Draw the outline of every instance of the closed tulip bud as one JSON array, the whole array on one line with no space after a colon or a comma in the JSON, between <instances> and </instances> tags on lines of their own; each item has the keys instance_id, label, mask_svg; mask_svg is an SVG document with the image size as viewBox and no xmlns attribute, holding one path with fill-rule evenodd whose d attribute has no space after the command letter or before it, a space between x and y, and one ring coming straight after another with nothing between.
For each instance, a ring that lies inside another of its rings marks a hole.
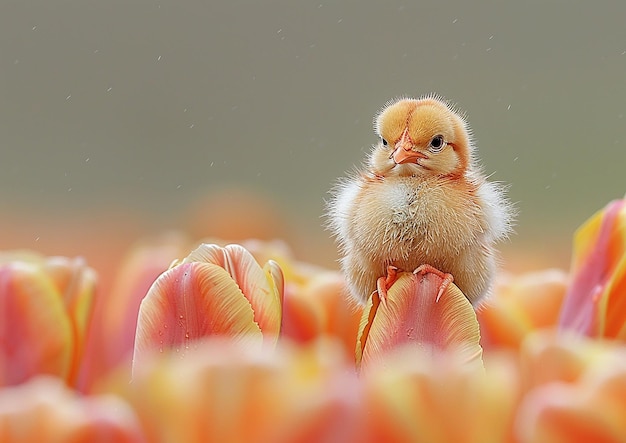
<instances>
[{"instance_id":1,"label":"closed tulip bud","mask_svg":"<svg viewBox=\"0 0 626 443\"><path fill-rule=\"evenodd\" d=\"M265 343L275 344L281 327L281 314L284 284L281 270L275 262L269 260L262 268L248 251L239 245L220 246L203 244L185 258L174 263L172 267L157 278L140 305L134 352L134 365L138 364L146 353L175 349L182 354L199 339L215 336L220 336L238 339L258 338Z\"/></svg>"}]
</instances>

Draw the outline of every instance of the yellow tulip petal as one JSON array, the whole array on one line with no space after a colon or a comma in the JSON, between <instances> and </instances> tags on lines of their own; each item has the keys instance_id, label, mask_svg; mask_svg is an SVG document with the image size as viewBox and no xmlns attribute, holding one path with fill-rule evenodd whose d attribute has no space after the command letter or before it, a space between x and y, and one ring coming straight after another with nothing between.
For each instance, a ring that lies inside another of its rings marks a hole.
<instances>
[{"instance_id":1,"label":"yellow tulip petal","mask_svg":"<svg viewBox=\"0 0 626 443\"><path fill-rule=\"evenodd\" d=\"M227 271L217 265L193 262L181 264L167 271L157 279L142 302L140 308L135 345L134 365L147 353L173 348L184 353L192 341L209 336L220 335L239 338L250 334L260 336L261 331L255 320L251 306Z\"/></svg>"},{"instance_id":2,"label":"yellow tulip petal","mask_svg":"<svg viewBox=\"0 0 626 443\"><path fill-rule=\"evenodd\" d=\"M475 312L467 299L454 284L450 284L440 299L436 300L442 278L432 273L422 275L410 273L401 273L399 278L388 290L386 306L378 302L377 294L370 300L363 313L357 347L357 363L377 359L390 350L407 343L417 344L422 347L444 350L455 349L467 356L468 360L480 358L483 349L479 346L480 334Z\"/></svg>"},{"instance_id":3,"label":"yellow tulip petal","mask_svg":"<svg viewBox=\"0 0 626 443\"><path fill-rule=\"evenodd\" d=\"M35 265L22 262L15 262L0 266L0 385L20 383L36 374L54 374L67 380L74 362L75 338L71 321L66 311L63 300L52 280Z\"/></svg>"},{"instance_id":4,"label":"yellow tulip petal","mask_svg":"<svg viewBox=\"0 0 626 443\"><path fill-rule=\"evenodd\" d=\"M279 269L276 264L269 265L269 273L264 272L254 258L246 249L239 245L229 245L223 248L212 244L203 244L184 259L182 263L198 262L214 264L223 268L229 273L253 308L255 321L259 324L264 334L275 336L280 331L281 315L281 304L283 293L282 274L278 275ZM272 282L267 278L276 276L280 280Z\"/></svg>"}]
</instances>

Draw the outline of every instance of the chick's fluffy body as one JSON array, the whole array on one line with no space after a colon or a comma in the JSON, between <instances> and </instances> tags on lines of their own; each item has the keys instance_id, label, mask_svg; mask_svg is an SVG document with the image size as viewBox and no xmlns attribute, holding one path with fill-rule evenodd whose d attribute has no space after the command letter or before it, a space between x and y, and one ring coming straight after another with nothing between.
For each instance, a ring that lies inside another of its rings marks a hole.
<instances>
[{"instance_id":1,"label":"chick's fluffy body","mask_svg":"<svg viewBox=\"0 0 626 443\"><path fill-rule=\"evenodd\" d=\"M328 213L330 225L340 246L341 263L352 297L363 303L376 289L376 279L385 275L389 264L409 272L426 263L452 275L455 283L474 305L488 293L496 267L494 243L507 236L510 230L513 211L501 185L486 180L476 163L467 125L462 116L436 95L418 99L401 99L391 102L381 110L375 122L375 130L382 139L372 150L364 169L339 183L334 190ZM403 160L399 152L413 157ZM437 137L444 141L442 147L438 146Z\"/></svg>"}]
</instances>

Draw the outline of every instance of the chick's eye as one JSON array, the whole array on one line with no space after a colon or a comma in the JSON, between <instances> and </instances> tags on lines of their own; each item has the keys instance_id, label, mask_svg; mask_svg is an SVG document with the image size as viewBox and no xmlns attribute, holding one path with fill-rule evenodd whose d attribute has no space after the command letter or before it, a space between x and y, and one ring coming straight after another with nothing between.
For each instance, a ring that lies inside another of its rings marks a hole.
<instances>
[{"instance_id":1,"label":"chick's eye","mask_svg":"<svg viewBox=\"0 0 626 443\"><path fill-rule=\"evenodd\" d=\"M384 146L387 146L388 144L387 140L383 138L381 138L382 142Z\"/></svg>"},{"instance_id":2,"label":"chick's eye","mask_svg":"<svg viewBox=\"0 0 626 443\"><path fill-rule=\"evenodd\" d=\"M431 141L429 145L429 149L434 152L438 152L442 150L445 145L444 139L442 135L436 135Z\"/></svg>"}]
</instances>

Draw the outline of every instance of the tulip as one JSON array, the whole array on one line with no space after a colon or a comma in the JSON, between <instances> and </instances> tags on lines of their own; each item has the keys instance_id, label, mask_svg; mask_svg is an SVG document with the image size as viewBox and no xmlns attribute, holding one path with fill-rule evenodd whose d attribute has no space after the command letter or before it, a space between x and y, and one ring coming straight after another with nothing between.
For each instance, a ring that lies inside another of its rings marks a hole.
<instances>
[{"instance_id":1,"label":"tulip","mask_svg":"<svg viewBox=\"0 0 626 443\"><path fill-rule=\"evenodd\" d=\"M356 354L357 365L373 360L382 360L387 352L405 344L412 344L419 347L437 350L452 350L463 354L468 361L481 359L482 349L479 344L480 337L479 328L475 313L470 303L458 288L453 284L449 284L439 299L438 294L443 278L433 273L419 274L403 272L388 290L386 304L381 304L377 292L370 298L363 311L357 343Z\"/></svg>"},{"instance_id":2,"label":"tulip","mask_svg":"<svg viewBox=\"0 0 626 443\"><path fill-rule=\"evenodd\" d=\"M481 344L485 350L505 347L509 348L518 349L525 337L534 331L542 329L555 327L558 323L561 306L568 284L568 277L565 272L555 269L528 273L517 276L503 275L498 278L493 293L477 311L477 316L481 332Z\"/></svg>"},{"instance_id":3,"label":"tulip","mask_svg":"<svg viewBox=\"0 0 626 443\"><path fill-rule=\"evenodd\" d=\"M98 379L104 376L120 364L129 370L128 363L132 358L139 306L146 293L157 277L168 269L173 260L189 248L185 237L176 233L168 233L159 237L135 243L119 262L119 268L109 292L103 297L98 297L92 324L91 335L86 352L87 377L83 380L81 388L88 391Z\"/></svg>"},{"instance_id":4,"label":"tulip","mask_svg":"<svg viewBox=\"0 0 626 443\"><path fill-rule=\"evenodd\" d=\"M522 356L523 360L535 360L527 369L532 369L531 382L527 387L528 392L519 405L514 429L517 435L517 441L524 443L545 442L622 442L626 440L626 352L618 347L585 340L580 337L571 337L565 338L561 335L551 338L538 336L533 347L543 349L539 354Z\"/></svg>"},{"instance_id":5,"label":"tulip","mask_svg":"<svg viewBox=\"0 0 626 443\"><path fill-rule=\"evenodd\" d=\"M122 399L109 395L83 397L70 390L58 379L50 377L37 377L19 386L7 388L0 391L0 434L3 443L42 442L117 442L140 443L145 441L134 411Z\"/></svg>"},{"instance_id":6,"label":"tulip","mask_svg":"<svg viewBox=\"0 0 626 443\"><path fill-rule=\"evenodd\" d=\"M365 441L362 396L359 382L342 347L335 342L325 340L312 342L308 345L295 347L285 343L273 352L213 336L200 343L181 360L176 353L155 354L135 371L132 384L124 383L120 388L121 394L137 412L148 439L152 442L280 442Z\"/></svg>"},{"instance_id":7,"label":"tulip","mask_svg":"<svg viewBox=\"0 0 626 443\"><path fill-rule=\"evenodd\" d=\"M203 244L182 260L175 262L171 268L158 277L141 303L138 316L134 356L135 365L147 354L157 351L162 352L166 349L175 349L183 354L198 340L211 336L225 336L238 339L260 339L272 345L276 343L280 331L283 294L283 280L281 268L274 261L268 261L262 269L248 251L239 245L230 245L222 248L216 245Z\"/></svg>"},{"instance_id":8,"label":"tulip","mask_svg":"<svg viewBox=\"0 0 626 443\"><path fill-rule=\"evenodd\" d=\"M565 297L560 316L561 329L572 330L591 337L608 337L626 340L626 275L626 200L617 200L608 204L605 208L594 215L576 232L574 242L574 253L571 272L572 281Z\"/></svg>"},{"instance_id":9,"label":"tulip","mask_svg":"<svg viewBox=\"0 0 626 443\"><path fill-rule=\"evenodd\" d=\"M81 258L71 259L60 257L45 258L32 254L7 253L0 258L0 385L10 385L20 383L37 374L49 374L59 376L71 385L76 383L81 367L92 311L96 281L95 272L87 266Z\"/></svg>"},{"instance_id":10,"label":"tulip","mask_svg":"<svg viewBox=\"0 0 626 443\"><path fill-rule=\"evenodd\" d=\"M306 343L324 337L338 338L347 352L354 352L361 313L360 307L352 306L348 300L344 277L337 271L319 270L306 278L300 283L291 283L287 280L283 313L283 327L281 337L291 339L301 343Z\"/></svg>"},{"instance_id":11,"label":"tulip","mask_svg":"<svg viewBox=\"0 0 626 443\"><path fill-rule=\"evenodd\" d=\"M412 345L403 345L386 355L384 365L369 366L362 378L366 395L364 401L368 412L366 421L371 442L505 442L510 441L509 436L519 392L519 384L516 379L517 373L508 365L502 364L487 366L483 369L481 365L468 364L466 355L456 352L419 348Z\"/></svg>"},{"instance_id":12,"label":"tulip","mask_svg":"<svg viewBox=\"0 0 626 443\"><path fill-rule=\"evenodd\" d=\"M339 338L348 352L354 352L362 308L349 301L343 275L339 272L321 268L307 263L300 262L294 259L289 248L284 242L278 241L266 242L250 240L243 243L259 262L267 261L271 258L278 263L283 272L285 283L281 337L301 343L307 343L325 337Z\"/></svg>"}]
</instances>

